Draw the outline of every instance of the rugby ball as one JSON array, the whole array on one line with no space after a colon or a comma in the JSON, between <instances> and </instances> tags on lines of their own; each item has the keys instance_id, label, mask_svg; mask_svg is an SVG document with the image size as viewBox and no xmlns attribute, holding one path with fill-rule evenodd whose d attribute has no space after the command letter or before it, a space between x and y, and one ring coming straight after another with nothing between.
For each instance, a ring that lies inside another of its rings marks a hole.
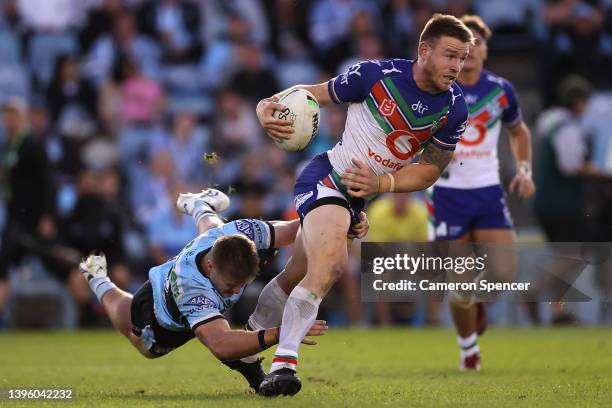
<instances>
[{"instance_id":1,"label":"rugby ball","mask_svg":"<svg viewBox=\"0 0 612 408\"><path fill-rule=\"evenodd\" d=\"M294 89L281 97L278 102L286 107L284 110L278 110L274 112L274 118L291 120L294 133L292 133L290 138L278 141L275 140L276 145L282 149L288 151L300 151L307 147L316 135L319 126L320 108L318 102L310 92L303 89Z\"/></svg>"}]
</instances>

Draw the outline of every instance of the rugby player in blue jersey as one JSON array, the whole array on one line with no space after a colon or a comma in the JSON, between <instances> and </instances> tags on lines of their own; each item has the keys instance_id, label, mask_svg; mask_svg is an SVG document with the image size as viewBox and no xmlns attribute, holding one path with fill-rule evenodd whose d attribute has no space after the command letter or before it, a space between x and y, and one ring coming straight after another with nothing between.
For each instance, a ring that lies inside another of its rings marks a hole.
<instances>
[{"instance_id":1,"label":"rugby player in blue jersey","mask_svg":"<svg viewBox=\"0 0 612 408\"><path fill-rule=\"evenodd\" d=\"M315 157L297 177L294 193L295 205L301 220L301 231L296 238L293 257L299 261L290 261L285 271L264 288L257 307L248 324L254 329L276 326L282 321L279 344L269 373L261 384L260 392L265 395L293 395L301 389L301 383L296 374L299 344L315 321L320 302L337 280L348 269L347 231L361 221L360 215L367 199L381 192L408 192L426 189L436 181L452 158L455 147L465 129L468 113L461 89L454 83L468 54L469 46L473 41L472 32L454 16L437 14L432 17L421 32L417 60L392 59L364 61L351 66L346 73L320 84L295 86L310 91L322 107L334 103L348 103L348 114L342 139L329 151ZM290 138L292 122L274 118L274 112L285 108L277 101L287 90L258 102L257 115L261 124L271 138ZM423 148L418 163L412 163L415 156Z\"/></svg>"},{"instance_id":2,"label":"rugby player in blue jersey","mask_svg":"<svg viewBox=\"0 0 612 408\"><path fill-rule=\"evenodd\" d=\"M258 251L266 251L293 243L300 221L277 221L267 222L251 219L238 220L224 224L216 213L229 207L229 198L219 190L208 189L198 194L180 194L177 203L178 208L193 217L201 234L185 246L179 254L161 265L151 269L148 274L149 279L134 296L116 287L107 276L107 267L104 255L91 255L80 264L80 268L115 328L121 332L144 357L151 358L160 357L196 337L220 360L243 375L256 392L264 376L259 359L249 357L277 343L279 338L279 327L267 328L254 332L232 330L222 314L236 303L246 287L256 277L259 262ZM325 321L318 320L311 322L307 335L318 336L324 334L327 328ZM304 344L317 344L312 339L305 339Z\"/></svg>"}]
</instances>

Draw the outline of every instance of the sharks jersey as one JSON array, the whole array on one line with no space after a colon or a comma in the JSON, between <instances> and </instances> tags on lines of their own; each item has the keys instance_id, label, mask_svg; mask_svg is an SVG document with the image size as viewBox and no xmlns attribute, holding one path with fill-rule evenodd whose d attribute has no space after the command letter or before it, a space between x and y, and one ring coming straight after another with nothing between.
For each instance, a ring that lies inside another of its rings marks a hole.
<instances>
[{"instance_id":1,"label":"sharks jersey","mask_svg":"<svg viewBox=\"0 0 612 408\"><path fill-rule=\"evenodd\" d=\"M444 175L436 182L436 186L463 189L469 189L485 187L500 184L498 155L497 148L502 123L508 127L513 127L519 124L522 119L515 91L510 82L487 71L483 71L477 83L471 86L460 84L462 90L469 109L469 117L467 129L457 146L453 159Z\"/></svg>"},{"instance_id":2,"label":"sharks jersey","mask_svg":"<svg viewBox=\"0 0 612 408\"><path fill-rule=\"evenodd\" d=\"M349 103L345 129L341 140L328 153L329 160L334 170L340 174L348 168L353 167L352 159L356 158L364 162L378 175L397 171L409 164L426 143L432 143L441 149L452 151L455 147L465 129L468 113L461 89L455 84L447 91L436 94L432 94L422 91L413 79L413 60L392 59L388 60L369 60L360 62L350 67L347 72L328 81L328 92L335 103Z\"/></svg>"},{"instance_id":3,"label":"sharks jersey","mask_svg":"<svg viewBox=\"0 0 612 408\"><path fill-rule=\"evenodd\" d=\"M200 259L210 250L217 239L225 235L234 234L242 234L254 242L258 250L272 248L274 244L274 229L269 223L252 219L243 219L234 221L208 231L188 243L178 255L161 265L149 270L149 279L152 286L155 316L160 326L172 331L186 331L193 330L199 325L218 317L237 302L243 293L244 288L237 294L225 298L217 291L212 283L202 272L199 268Z\"/></svg>"}]
</instances>

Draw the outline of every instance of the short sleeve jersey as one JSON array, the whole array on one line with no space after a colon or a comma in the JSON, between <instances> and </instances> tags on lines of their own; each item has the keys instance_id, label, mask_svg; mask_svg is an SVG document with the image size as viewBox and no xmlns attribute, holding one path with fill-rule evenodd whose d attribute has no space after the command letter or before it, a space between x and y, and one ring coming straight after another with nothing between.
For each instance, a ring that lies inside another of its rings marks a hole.
<instances>
[{"instance_id":1,"label":"short sleeve jersey","mask_svg":"<svg viewBox=\"0 0 612 408\"><path fill-rule=\"evenodd\" d=\"M269 224L260 220L248 219L243 219L231 222L217 228L212 229L199 236L186 245L178 255L161 265L150 269L149 277L153 290L155 315L160 325L167 329L175 331L184 331L193 330L199 325L220 316L240 299L244 288L237 294L224 298L217 290L209 279L203 274L198 265L202 257L210 250L217 239L223 236L231 234L242 234L254 242L257 249L268 249L274 247L274 228Z\"/></svg>"},{"instance_id":2,"label":"short sleeve jersey","mask_svg":"<svg viewBox=\"0 0 612 408\"><path fill-rule=\"evenodd\" d=\"M440 179L436 182L437 186L463 189L480 188L500 184L498 150L498 143L502 125L510 128L516 126L523 120L516 93L510 81L484 70L476 84L468 86L460 83L469 111L469 117L467 129L457 146L453 159Z\"/></svg>"},{"instance_id":3,"label":"short sleeve jersey","mask_svg":"<svg viewBox=\"0 0 612 408\"><path fill-rule=\"evenodd\" d=\"M453 84L449 90L435 94L428 93L419 88L413 78L413 61L402 59L391 59L387 60L366 60L353 65L344 73L328 81L328 92L335 103L350 103L344 132L341 140L327 154L334 169L341 174L346 168L353 167L352 158L364 161L377 175L396 171L409 164L417 153L428 143L432 143L441 149L453 151L466 127L467 108L459 85Z\"/></svg>"}]
</instances>

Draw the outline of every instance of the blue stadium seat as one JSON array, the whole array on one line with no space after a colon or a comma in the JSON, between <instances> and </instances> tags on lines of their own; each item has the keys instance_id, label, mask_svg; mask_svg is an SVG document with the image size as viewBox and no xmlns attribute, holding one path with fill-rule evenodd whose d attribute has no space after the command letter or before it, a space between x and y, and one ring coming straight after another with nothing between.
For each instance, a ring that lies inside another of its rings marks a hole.
<instances>
[{"instance_id":1,"label":"blue stadium seat","mask_svg":"<svg viewBox=\"0 0 612 408\"><path fill-rule=\"evenodd\" d=\"M24 66L17 64L6 64L2 63L0 66L0 98L3 96L10 95L19 96L27 100L30 93L30 86L28 70Z\"/></svg>"},{"instance_id":2,"label":"blue stadium seat","mask_svg":"<svg viewBox=\"0 0 612 408\"><path fill-rule=\"evenodd\" d=\"M11 31L4 29L0 29L0 61L2 61L2 64L16 64L20 63L21 57L21 47L17 37Z\"/></svg>"},{"instance_id":3,"label":"blue stadium seat","mask_svg":"<svg viewBox=\"0 0 612 408\"><path fill-rule=\"evenodd\" d=\"M42 86L46 86L52 78L55 63L57 58L63 54L78 54L78 44L76 36L71 33L67 32L65 33L37 33L32 36L29 47L28 59L31 67L36 78Z\"/></svg>"}]
</instances>

